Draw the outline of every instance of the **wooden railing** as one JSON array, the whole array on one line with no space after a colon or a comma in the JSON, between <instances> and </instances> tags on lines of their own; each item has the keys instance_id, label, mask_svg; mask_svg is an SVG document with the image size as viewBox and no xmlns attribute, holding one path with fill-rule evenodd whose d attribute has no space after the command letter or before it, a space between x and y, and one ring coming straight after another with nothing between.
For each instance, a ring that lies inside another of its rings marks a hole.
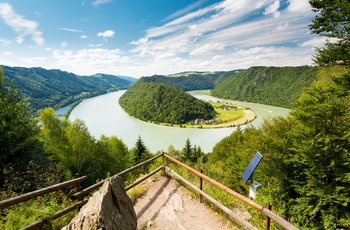
<instances>
[{"instance_id":1,"label":"wooden railing","mask_svg":"<svg viewBox=\"0 0 350 230\"><path fill-rule=\"evenodd\" d=\"M168 155L164 153L164 157L181 166L191 172L222 190L235 197L245 203L256 209L285 229L297 230L297 228L285 220L268 209L258 204L246 197L234 191L211 178L196 170L179 161ZM178 178L205 197L210 201L221 209L229 215L240 224L250 229L257 229L246 221L232 212L231 210L221 204L217 204L218 202L186 180L180 176L175 172L167 167L166 167L172 174Z\"/></svg>"},{"instance_id":2,"label":"wooden railing","mask_svg":"<svg viewBox=\"0 0 350 230\"><path fill-rule=\"evenodd\" d=\"M78 201L70 206L55 213L49 220L54 220L82 206L87 203L87 200L82 200L84 196L89 194L103 185L105 181L116 176L122 176L140 167L148 164L160 157L163 157L163 165L159 167L155 170L139 179L126 187L125 188L126 191L137 185L153 175L163 169L163 173L167 172L171 175L182 181L194 190L199 193L201 197L204 197L226 213L231 217L239 224L246 227L248 229L258 229L236 214L216 200L204 192L201 187L198 188L171 169L166 166L166 159L171 161L181 166L194 174L205 180L224 191L256 209L285 229L298 229L291 224L268 209L254 202L248 198L234 191L211 178L164 153L161 153L143 162L125 170L113 176L80 191L80 182L86 179L86 176L81 177L65 182L32 192L6 200L0 202L0 209L6 208L14 205L63 188L73 185L77 185L77 192L70 197ZM23 230L36 229L44 226L46 220L40 220L21 229Z\"/></svg>"}]
</instances>

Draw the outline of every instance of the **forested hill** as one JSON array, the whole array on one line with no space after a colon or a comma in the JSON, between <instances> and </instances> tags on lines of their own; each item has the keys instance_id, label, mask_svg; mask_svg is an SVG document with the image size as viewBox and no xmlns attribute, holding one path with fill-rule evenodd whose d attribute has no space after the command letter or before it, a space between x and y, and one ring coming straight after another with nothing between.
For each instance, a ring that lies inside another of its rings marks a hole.
<instances>
[{"instance_id":1,"label":"forested hill","mask_svg":"<svg viewBox=\"0 0 350 230\"><path fill-rule=\"evenodd\" d=\"M215 114L214 108L208 103L195 98L192 96L176 88L160 82L148 82L143 80L146 78L142 78L131 86L119 99L119 103L127 113L139 119L147 121L152 121L158 123L182 124L188 121L198 119L196 118L211 119Z\"/></svg>"},{"instance_id":2,"label":"forested hill","mask_svg":"<svg viewBox=\"0 0 350 230\"><path fill-rule=\"evenodd\" d=\"M224 81L213 90L211 91L212 95L217 97L235 100L254 102L287 108L292 108L294 102L298 99L302 92L302 89L309 86L316 78L318 67L303 66L298 67L252 67L237 74L231 76Z\"/></svg>"},{"instance_id":3,"label":"forested hill","mask_svg":"<svg viewBox=\"0 0 350 230\"><path fill-rule=\"evenodd\" d=\"M174 74L166 76L162 75L155 75L148 77L141 78L144 82L161 82L174 87L183 91L197 90L206 89L213 89L227 78L241 71L242 70L231 70L233 71L217 72L186 72Z\"/></svg>"},{"instance_id":4,"label":"forested hill","mask_svg":"<svg viewBox=\"0 0 350 230\"><path fill-rule=\"evenodd\" d=\"M80 76L67 72L55 69L53 70L49 70L42 68L34 68L14 67L2 66L3 74L8 77L10 81L14 80L15 83L22 92L24 97L28 99L34 110L36 110L47 107L51 107L58 108L69 104L80 99L81 98L93 96L105 93L109 91L113 91L121 89L127 89L132 83L132 81L126 77L120 77L112 75L100 74L89 76Z\"/></svg>"}]
</instances>

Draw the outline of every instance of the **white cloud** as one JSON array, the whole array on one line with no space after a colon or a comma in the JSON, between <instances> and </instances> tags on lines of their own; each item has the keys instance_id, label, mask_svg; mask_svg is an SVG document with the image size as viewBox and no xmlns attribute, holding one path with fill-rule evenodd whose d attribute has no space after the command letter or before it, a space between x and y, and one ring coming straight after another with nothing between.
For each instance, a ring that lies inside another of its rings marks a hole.
<instances>
[{"instance_id":1,"label":"white cloud","mask_svg":"<svg viewBox=\"0 0 350 230\"><path fill-rule=\"evenodd\" d=\"M309 46L314 47L319 47L324 45L326 39L323 37L315 37L317 38L313 38L302 43L300 45L303 47Z\"/></svg>"},{"instance_id":2,"label":"white cloud","mask_svg":"<svg viewBox=\"0 0 350 230\"><path fill-rule=\"evenodd\" d=\"M88 37L85 35L80 36L81 39L86 39Z\"/></svg>"},{"instance_id":3,"label":"white cloud","mask_svg":"<svg viewBox=\"0 0 350 230\"><path fill-rule=\"evenodd\" d=\"M97 6L102 5L113 1L111 0L94 0L96 1L92 2L92 5Z\"/></svg>"},{"instance_id":4,"label":"white cloud","mask_svg":"<svg viewBox=\"0 0 350 230\"><path fill-rule=\"evenodd\" d=\"M67 31L72 32L82 33L83 31L75 29L67 28L59 28L59 29Z\"/></svg>"},{"instance_id":5,"label":"white cloud","mask_svg":"<svg viewBox=\"0 0 350 230\"><path fill-rule=\"evenodd\" d=\"M87 46L92 47L100 47L104 45L101 43L99 44L90 44Z\"/></svg>"},{"instance_id":6,"label":"white cloud","mask_svg":"<svg viewBox=\"0 0 350 230\"><path fill-rule=\"evenodd\" d=\"M197 25L196 24L192 24L187 27L191 30L195 30L197 27Z\"/></svg>"},{"instance_id":7,"label":"white cloud","mask_svg":"<svg viewBox=\"0 0 350 230\"><path fill-rule=\"evenodd\" d=\"M185 8L178 11L165 18L164 21L171 20L179 17L184 15L203 4L204 2L205 4L206 0L199 0L194 3L186 7Z\"/></svg>"},{"instance_id":8,"label":"white cloud","mask_svg":"<svg viewBox=\"0 0 350 230\"><path fill-rule=\"evenodd\" d=\"M67 47L68 44L67 41L63 41L61 44L61 47Z\"/></svg>"},{"instance_id":9,"label":"white cloud","mask_svg":"<svg viewBox=\"0 0 350 230\"><path fill-rule=\"evenodd\" d=\"M100 32L96 35L102 37L106 40L104 41L107 41L107 38L114 37L115 32L112 30L107 30L103 32Z\"/></svg>"},{"instance_id":10,"label":"white cloud","mask_svg":"<svg viewBox=\"0 0 350 230\"><path fill-rule=\"evenodd\" d=\"M279 17L281 13L278 10L280 6L280 1L278 0L276 0L273 4L269 5L265 10L264 14L266 15L271 14L273 14L275 18L278 18Z\"/></svg>"},{"instance_id":11,"label":"white cloud","mask_svg":"<svg viewBox=\"0 0 350 230\"><path fill-rule=\"evenodd\" d=\"M6 46L11 44L13 42L7 39L0 39L0 44L1 42L3 46Z\"/></svg>"},{"instance_id":12,"label":"white cloud","mask_svg":"<svg viewBox=\"0 0 350 230\"><path fill-rule=\"evenodd\" d=\"M11 5L7 3L0 3L0 15L8 26L9 26L16 32L18 36L17 35L16 41L20 44L24 42L26 36L31 36L32 40L37 44L40 45L44 44L44 40L42 36L42 32L38 29L38 24L37 22L25 19L24 18L23 16L15 13Z\"/></svg>"},{"instance_id":13,"label":"white cloud","mask_svg":"<svg viewBox=\"0 0 350 230\"><path fill-rule=\"evenodd\" d=\"M37 64L44 62L47 59L44 57L33 57L29 58L21 58L20 60L30 65Z\"/></svg>"},{"instance_id":14,"label":"white cloud","mask_svg":"<svg viewBox=\"0 0 350 230\"><path fill-rule=\"evenodd\" d=\"M110 73L114 68L114 72L117 71L119 66L129 63L130 61L129 57L121 55L123 54L119 49L115 49L111 50L99 48L92 48L90 49L84 49L76 51L68 50L54 50L52 53L53 57L56 61L55 64L60 67L64 69L68 68L73 72L80 74L91 74L99 72L102 73Z\"/></svg>"},{"instance_id":15,"label":"white cloud","mask_svg":"<svg viewBox=\"0 0 350 230\"><path fill-rule=\"evenodd\" d=\"M190 52L189 55L193 56L194 55L205 55L210 54L223 50L225 48L225 44L218 42L214 42L216 43L209 43L199 47Z\"/></svg>"},{"instance_id":16,"label":"white cloud","mask_svg":"<svg viewBox=\"0 0 350 230\"><path fill-rule=\"evenodd\" d=\"M319 48L324 46L326 42L335 43L340 41L336 38L329 38L331 39L324 37L315 37L315 38L308 40L300 44L301 47L305 47L309 46L313 47L317 47Z\"/></svg>"},{"instance_id":17,"label":"white cloud","mask_svg":"<svg viewBox=\"0 0 350 230\"><path fill-rule=\"evenodd\" d=\"M309 0L289 0L289 3L288 10L292 12L310 12L311 10L311 6L308 1Z\"/></svg>"},{"instance_id":18,"label":"white cloud","mask_svg":"<svg viewBox=\"0 0 350 230\"><path fill-rule=\"evenodd\" d=\"M9 56L13 55L13 53L9 51L5 51L7 52L3 52L3 54Z\"/></svg>"},{"instance_id":19,"label":"white cloud","mask_svg":"<svg viewBox=\"0 0 350 230\"><path fill-rule=\"evenodd\" d=\"M139 39L140 40L130 42L129 44L137 45L144 44L148 42L148 38L143 38Z\"/></svg>"}]
</instances>

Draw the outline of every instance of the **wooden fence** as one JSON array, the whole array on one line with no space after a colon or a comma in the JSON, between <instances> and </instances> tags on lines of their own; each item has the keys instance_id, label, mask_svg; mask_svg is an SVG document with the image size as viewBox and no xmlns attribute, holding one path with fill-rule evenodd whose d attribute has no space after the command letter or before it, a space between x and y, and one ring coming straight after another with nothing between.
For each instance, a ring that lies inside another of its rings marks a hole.
<instances>
[{"instance_id":1,"label":"wooden fence","mask_svg":"<svg viewBox=\"0 0 350 230\"><path fill-rule=\"evenodd\" d=\"M179 161L170 156L165 153L161 153L143 162L125 170L113 176L122 176L140 167L148 164L160 157L163 157L163 165L124 188L127 191L153 175L163 169L163 173L167 172L171 175L182 181L194 190L200 194L200 199L204 197L231 217L234 221L248 229L258 229L239 216L207 194L202 191L202 181L204 180L210 183L231 195L261 212L267 217L266 225L268 230L269 226L269 219L273 220L279 225L285 229L290 229L295 230L297 228L270 210L254 202L248 198L234 191L211 178ZM50 219L52 221L82 206L87 203L87 200L82 200L84 196L89 194L102 186L105 181L111 178L111 177L84 189L80 191L80 182L86 179L88 177L84 176L58 184L19 196L2 201L0 201L0 209L3 209L48 193L53 192L66 187L74 185L77 187L77 192L72 195L72 199L77 200L77 202L70 206L55 213ZM201 179L200 188L197 187L166 166L166 160L169 160L181 166L192 173L196 175ZM27 226L21 229L23 230L36 229L43 227L46 220L39 220Z\"/></svg>"}]
</instances>

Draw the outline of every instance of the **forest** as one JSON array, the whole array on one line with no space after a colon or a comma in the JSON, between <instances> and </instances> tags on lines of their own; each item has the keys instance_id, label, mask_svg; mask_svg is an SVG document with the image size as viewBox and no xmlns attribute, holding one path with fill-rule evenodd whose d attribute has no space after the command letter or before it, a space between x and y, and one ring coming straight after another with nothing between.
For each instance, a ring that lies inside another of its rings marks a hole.
<instances>
[{"instance_id":1,"label":"forest","mask_svg":"<svg viewBox=\"0 0 350 230\"><path fill-rule=\"evenodd\" d=\"M253 102L287 108L293 108L294 104L293 104L301 94L303 88L308 86L316 79L317 67L303 66L296 67L252 67L229 77L211 91L212 95L217 97L235 100Z\"/></svg>"},{"instance_id":2,"label":"forest","mask_svg":"<svg viewBox=\"0 0 350 230\"><path fill-rule=\"evenodd\" d=\"M178 159L198 169L203 167L205 174L238 192L248 196L248 186L241 180L241 173L258 150L264 157L254 174L254 179L263 185L255 202L265 205L269 202L273 203L273 211L301 229L350 229L350 126L350 58L349 53L350 1L329 1L313 0L309 2L317 14L310 27L311 32L329 38L338 38L334 43L326 42L325 46L318 48L313 60L318 65L315 77L292 103L291 113L286 117L266 118L260 127L247 126L243 129L239 128L216 145L211 153L204 155L199 146L193 146L188 139L182 150L177 150L169 143L168 153ZM29 103L25 100L19 87L0 71L0 196L1 200L31 191L69 179L77 172L89 178L82 187L96 182L152 156L141 136L135 142L135 146L129 150L119 137L101 136L98 140L90 135L83 121L79 120L71 121L55 116L53 107L40 110L37 117ZM18 229L40 218L48 217L61 207L70 203L69 196L73 191L65 190L56 194L1 211L0 222L0 229ZM226 195L214 190L210 194L224 204L232 208L235 202ZM48 229L58 229L69 220L69 216L52 224ZM127 183L132 177L137 178L142 172L124 178ZM251 221L260 220L265 220L257 214Z\"/></svg>"},{"instance_id":3,"label":"forest","mask_svg":"<svg viewBox=\"0 0 350 230\"><path fill-rule=\"evenodd\" d=\"M182 124L195 119L212 119L215 115L215 109L208 103L198 99L176 88L160 82L148 82L145 77L144 77L131 86L119 99L119 103L128 114L144 121L151 121L157 123Z\"/></svg>"},{"instance_id":4,"label":"forest","mask_svg":"<svg viewBox=\"0 0 350 230\"><path fill-rule=\"evenodd\" d=\"M60 70L49 70L42 68L32 68L16 67L2 66L3 73L10 81L14 81L15 83L22 92L22 96L31 103L31 108L35 111L48 107L59 108L75 102L82 99L106 93L110 91L114 91L122 89L127 89L134 81L130 78L125 78L112 75L101 74L97 74L90 76L80 76Z\"/></svg>"}]
</instances>

